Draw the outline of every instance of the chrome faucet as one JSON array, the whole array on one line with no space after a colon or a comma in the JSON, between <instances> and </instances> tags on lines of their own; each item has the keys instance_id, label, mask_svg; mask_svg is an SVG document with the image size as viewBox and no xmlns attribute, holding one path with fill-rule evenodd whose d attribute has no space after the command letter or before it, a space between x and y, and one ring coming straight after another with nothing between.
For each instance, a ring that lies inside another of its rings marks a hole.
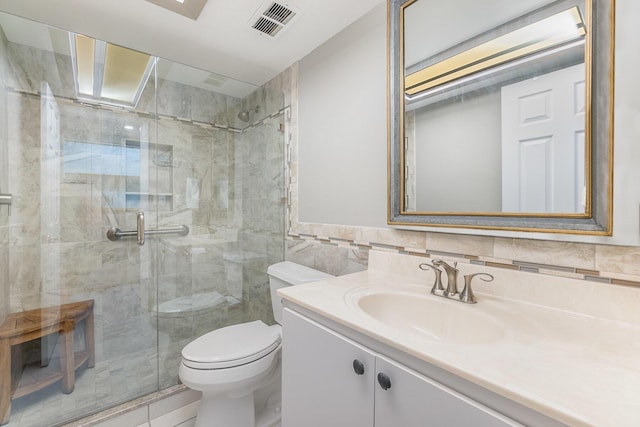
<instances>
[{"instance_id":1,"label":"chrome faucet","mask_svg":"<svg viewBox=\"0 0 640 427\"><path fill-rule=\"evenodd\" d=\"M437 267L441 267L445 270L447 277L447 287L445 292L445 296L453 297L458 294L457 283L459 270L457 268L457 262L454 262L453 267L445 262L445 261L437 259L433 261L433 265Z\"/></svg>"},{"instance_id":2,"label":"chrome faucet","mask_svg":"<svg viewBox=\"0 0 640 427\"><path fill-rule=\"evenodd\" d=\"M473 277L480 276L481 280L488 282L494 279L492 275L485 273L478 273L466 275L464 277L465 284L462 292L458 293L457 283L458 275L457 262L454 262L452 266L444 261L436 259L432 261L432 264L426 263L419 264L419 268L423 270L432 269L435 274L435 280L431 292L432 294L443 297L456 300L470 304L475 304L477 301L471 287ZM445 291L441 279L442 271L437 267L442 267L447 276L447 287Z\"/></svg>"}]
</instances>

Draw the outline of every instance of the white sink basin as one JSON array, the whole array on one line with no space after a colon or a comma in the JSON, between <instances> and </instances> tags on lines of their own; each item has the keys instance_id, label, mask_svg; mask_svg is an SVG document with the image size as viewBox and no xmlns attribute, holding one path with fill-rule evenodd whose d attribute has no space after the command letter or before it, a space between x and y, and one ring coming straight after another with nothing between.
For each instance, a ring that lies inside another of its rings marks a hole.
<instances>
[{"instance_id":1,"label":"white sink basin","mask_svg":"<svg viewBox=\"0 0 640 427\"><path fill-rule=\"evenodd\" d=\"M387 326L405 333L414 333L426 338L441 340L463 344L482 344L494 342L501 339L504 335L504 328L490 315L480 312L476 305L471 305L449 300L429 294L397 291L370 291L351 294L350 298L352 305L377 321Z\"/></svg>"}]
</instances>

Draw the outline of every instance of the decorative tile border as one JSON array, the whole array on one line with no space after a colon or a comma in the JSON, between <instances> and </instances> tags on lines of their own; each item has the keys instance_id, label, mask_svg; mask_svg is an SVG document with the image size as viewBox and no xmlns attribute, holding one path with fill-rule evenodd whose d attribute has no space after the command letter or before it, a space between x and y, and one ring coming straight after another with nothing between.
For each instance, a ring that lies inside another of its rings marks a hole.
<instances>
[{"instance_id":1,"label":"decorative tile border","mask_svg":"<svg viewBox=\"0 0 640 427\"><path fill-rule=\"evenodd\" d=\"M640 288L640 278L636 280L617 278L607 273L594 270L513 260L512 261L504 260L496 261L488 257L432 250L405 247L376 242L365 242L346 239L338 237L328 237L315 235L307 233L296 233L290 230L288 234L289 239L295 241L311 241L323 245L330 245L365 250L377 250L430 258L442 258L456 262L521 271L543 275L567 277L576 279L623 286L628 286Z\"/></svg>"},{"instance_id":2,"label":"decorative tile border","mask_svg":"<svg viewBox=\"0 0 640 427\"><path fill-rule=\"evenodd\" d=\"M175 116L159 113L151 113L123 107L102 105L90 103L70 97L59 95L55 95L56 101L69 105L75 104L87 108L118 113L124 113L134 115L139 118L175 121L185 124L193 125L205 129L211 129L222 130L242 134L264 125L269 120L283 115L289 109L288 105L254 122L243 128L237 128L230 126L221 124L211 123ZM40 98L42 93L37 93L20 90L13 88L8 88L7 91L17 95Z\"/></svg>"}]
</instances>

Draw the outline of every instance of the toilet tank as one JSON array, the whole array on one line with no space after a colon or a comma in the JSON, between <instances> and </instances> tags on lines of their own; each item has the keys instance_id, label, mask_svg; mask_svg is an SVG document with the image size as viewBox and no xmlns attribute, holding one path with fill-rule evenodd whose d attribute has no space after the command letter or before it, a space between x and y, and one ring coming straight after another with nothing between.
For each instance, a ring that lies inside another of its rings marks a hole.
<instances>
[{"instance_id":1,"label":"toilet tank","mask_svg":"<svg viewBox=\"0 0 640 427\"><path fill-rule=\"evenodd\" d=\"M267 273L269 277L269 281L273 311L276 322L280 324L282 315L282 299L278 296L276 292L279 288L307 283L335 277L335 276L289 261L279 262L268 267Z\"/></svg>"}]
</instances>

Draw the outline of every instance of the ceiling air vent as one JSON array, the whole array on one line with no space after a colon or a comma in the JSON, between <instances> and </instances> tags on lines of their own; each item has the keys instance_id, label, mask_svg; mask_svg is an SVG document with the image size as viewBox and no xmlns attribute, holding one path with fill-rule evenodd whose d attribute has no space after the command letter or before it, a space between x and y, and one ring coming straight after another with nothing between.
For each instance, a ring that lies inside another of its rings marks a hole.
<instances>
[{"instance_id":1,"label":"ceiling air vent","mask_svg":"<svg viewBox=\"0 0 640 427\"><path fill-rule=\"evenodd\" d=\"M210 73L204 81L204 84L216 87L221 87L228 79L224 76L213 73Z\"/></svg>"},{"instance_id":2,"label":"ceiling air vent","mask_svg":"<svg viewBox=\"0 0 640 427\"><path fill-rule=\"evenodd\" d=\"M252 27L263 34L273 37L280 34L283 29L291 24L299 15L300 11L288 5L270 0L261 6L251 19Z\"/></svg>"}]
</instances>

